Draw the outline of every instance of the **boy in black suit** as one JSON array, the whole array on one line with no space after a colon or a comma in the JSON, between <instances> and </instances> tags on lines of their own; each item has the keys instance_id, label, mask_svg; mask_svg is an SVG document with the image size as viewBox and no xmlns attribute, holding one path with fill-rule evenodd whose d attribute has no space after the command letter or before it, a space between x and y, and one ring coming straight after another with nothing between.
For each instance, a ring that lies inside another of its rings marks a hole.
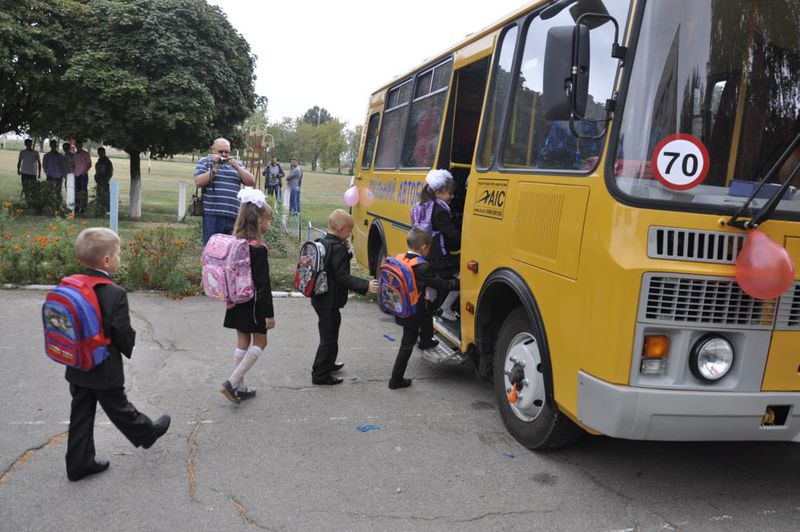
<instances>
[{"instance_id":1,"label":"boy in black suit","mask_svg":"<svg viewBox=\"0 0 800 532\"><path fill-rule=\"evenodd\" d=\"M153 422L145 415L141 413L128 401L124 389L124 377L121 353L130 359L135 342L135 330L131 327L126 291L114 284L102 284L95 287L101 314L103 330L111 342L108 346L109 356L89 372L67 367L65 378L69 382L72 399L66 462L67 475L70 481L77 481L87 476L105 471L110 465L108 460L96 460L93 433L96 408L98 401L111 421L131 442L134 446L148 448L169 429L170 417L165 415ZM108 278L120 267L120 239L114 232L105 228L89 228L79 233L75 245L77 258L86 268L84 275Z\"/></svg>"},{"instance_id":2,"label":"boy in black suit","mask_svg":"<svg viewBox=\"0 0 800 532\"><path fill-rule=\"evenodd\" d=\"M341 310L347 302L349 289L362 294L377 292L377 280L366 281L350 275L350 263L352 253L347 242L353 232L354 220L350 214L338 208L332 212L328 220L328 231L322 241L326 251L325 264L328 286L327 293L312 296L311 301L319 319L318 323L320 342L312 368L312 383L316 385L334 385L342 383L342 379L330 374L342 369L344 363L336 363L338 352L338 337L341 320Z\"/></svg>"},{"instance_id":3,"label":"boy in black suit","mask_svg":"<svg viewBox=\"0 0 800 532\"><path fill-rule=\"evenodd\" d=\"M446 279L437 276L426 260L420 260L417 265L412 266L417 287L420 297L416 313L406 318L395 317L396 324L403 326L403 334L399 350L388 385L391 390L410 386L412 381L403 377L416 340L420 338L419 348L424 349L429 349L437 346L439 342L433 339L433 322L431 305L425 296L426 288L430 287L443 292L459 289L459 280L454 278ZM407 235L408 250L404 257L409 260L417 256L423 259L427 256L431 248L432 236L430 232L418 227L413 227Z\"/></svg>"}]
</instances>

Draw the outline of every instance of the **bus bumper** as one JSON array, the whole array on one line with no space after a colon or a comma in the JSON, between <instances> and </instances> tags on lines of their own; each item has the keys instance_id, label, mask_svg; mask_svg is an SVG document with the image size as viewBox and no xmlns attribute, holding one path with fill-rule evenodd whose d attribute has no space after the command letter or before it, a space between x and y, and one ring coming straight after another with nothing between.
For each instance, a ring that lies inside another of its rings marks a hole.
<instances>
[{"instance_id":1,"label":"bus bumper","mask_svg":"<svg viewBox=\"0 0 800 532\"><path fill-rule=\"evenodd\" d=\"M580 423L593 430L612 437L641 440L690 441L791 441L800 443L800 392L710 392L694 390L683 391L630 387L611 384L580 371L578 375L578 418ZM784 413L785 421L780 425L765 426L761 423L768 407L777 407Z\"/></svg>"}]
</instances>

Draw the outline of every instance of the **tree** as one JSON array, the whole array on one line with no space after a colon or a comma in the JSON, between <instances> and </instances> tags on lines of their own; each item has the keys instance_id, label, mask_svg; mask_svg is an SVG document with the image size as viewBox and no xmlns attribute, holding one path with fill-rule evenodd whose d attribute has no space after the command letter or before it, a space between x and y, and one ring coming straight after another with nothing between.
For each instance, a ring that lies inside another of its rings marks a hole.
<instances>
[{"instance_id":1,"label":"tree","mask_svg":"<svg viewBox=\"0 0 800 532\"><path fill-rule=\"evenodd\" d=\"M0 59L0 105L0 132L13 131L19 133L30 130L33 134L46 135L50 130L48 107L54 96L60 94L60 78L66 70L69 44L73 42L74 24L86 15L86 6L71 0L0 0Z\"/></svg>"},{"instance_id":2,"label":"tree","mask_svg":"<svg viewBox=\"0 0 800 532\"><path fill-rule=\"evenodd\" d=\"M346 147L344 155L345 163L349 169L348 173L354 174L355 164L356 166L356 160L360 146L363 127L362 125L358 125L353 129L347 129L345 133Z\"/></svg>"},{"instance_id":3,"label":"tree","mask_svg":"<svg viewBox=\"0 0 800 532\"><path fill-rule=\"evenodd\" d=\"M82 23L78 49L74 51L64 75L65 86L69 88L62 100L63 108L57 130L68 135L97 139L126 151L130 157L131 191L129 213L132 218L141 217L141 184L140 155L143 151L159 157L208 147L216 137L232 138L237 131L237 126L250 115L255 105L254 82L254 58L245 39L232 27L218 7L209 6L204 0L89 0L90 9Z\"/></svg>"},{"instance_id":4,"label":"tree","mask_svg":"<svg viewBox=\"0 0 800 532\"><path fill-rule=\"evenodd\" d=\"M341 156L346 147L345 139L343 134L344 124L337 119L332 119L317 128L319 133L319 140L320 162L323 169L327 170L331 170L335 168L337 172L341 172Z\"/></svg>"},{"instance_id":5,"label":"tree","mask_svg":"<svg viewBox=\"0 0 800 532\"><path fill-rule=\"evenodd\" d=\"M320 126L331 120L333 118L325 108L322 108L315 106L306 111L306 112L300 120L305 123L315 126Z\"/></svg>"}]
</instances>

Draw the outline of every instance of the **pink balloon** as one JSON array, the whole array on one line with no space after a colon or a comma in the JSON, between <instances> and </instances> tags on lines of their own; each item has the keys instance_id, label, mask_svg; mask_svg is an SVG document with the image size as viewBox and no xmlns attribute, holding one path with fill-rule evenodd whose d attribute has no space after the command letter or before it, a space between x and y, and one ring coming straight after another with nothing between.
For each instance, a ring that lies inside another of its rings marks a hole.
<instances>
[{"instance_id":1,"label":"pink balloon","mask_svg":"<svg viewBox=\"0 0 800 532\"><path fill-rule=\"evenodd\" d=\"M352 207L358 204L359 200L359 192L357 186L352 186L346 190L343 196L343 200L346 206Z\"/></svg>"},{"instance_id":2,"label":"pink balloon","mask_svg":"<svg viewBox=\"0 0 800 532\"><path fill-rule=\"evenodd\" d=\"M786 249L775 242L764 233L755 229L748 236L742 249L737 258L735 266L735 274L737 282L744 292L754 298L761 299L772 299L781 295L789 289L795 279L795 266Z\"/></svg>"},{"instance_id":3,"label":"pink balloon","mask_svg":"<svg viewBox=\"0 0 800 532\"><path fill-rule=\"evenodd\" d=\"M360 197L360 201L362 206L367 207L371 206L375 202L375 197L373 193L370 188L365 188L363 192L361 193Z\"/></svg>"}]
</instances>

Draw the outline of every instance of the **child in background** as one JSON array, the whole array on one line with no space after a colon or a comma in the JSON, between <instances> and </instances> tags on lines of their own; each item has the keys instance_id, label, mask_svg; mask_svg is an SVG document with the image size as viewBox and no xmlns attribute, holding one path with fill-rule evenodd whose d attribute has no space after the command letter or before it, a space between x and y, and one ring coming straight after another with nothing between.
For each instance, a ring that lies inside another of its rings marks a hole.
<instances>
[{"instance_id":1,"label":"child in background","mask_svg":"<svg viewBox=\"0 0 800 532\"><path fill-rule=\"evenodd\" d=\"M323 294L316 294L311 296L312 305L318 316L318 323L320 342L312 368L312 383L316 385L334 385L342 383L342 379L331 374L340 370L345 364L336 362L338 351L338 337L341 320L341 310L347 302L349 290L362 294L377 292L378 282L374 279L368 281L350 276L350 261L353 255L348 242L354 227L354 219L350 214L338 208L330 214L328 221L328 231L322 241L326 251L325 270L327 274L328 290Z\"/></svg>"},{"instance_id":2,"label":"child in background","mask_svg":"<svg viewBox=\"0 0 800 532\"><path fill-rule=\"evenodd\" d=\"M222 384L221 392L232 402L237 404L256 395L256 391L248 388L244 383L244 375L256 362L267 345L267 330L275 327L275 323L269 273L268 248L262 237L269 229L273 214L271 207L267 204L265 194L258 189L244 188L237 194L241 204L232 234L238 238L248 240L250 245L250 263L255 293L253 300L238 304L227 310L224 319L224 327L235 329L237 334L237 344L233 358L233 371L229 378Z\"/></svg>"},{"instance_id":3,"label":"child in background","mask_svg":"<svg viewBox=\"0 0 800 532\"><path fill-rule=\"evenodd\" d=\"M169 429L171 418L167 415L162 416L154 422L135 408L127 399L124 388L124 373L121 355L131 358L135 342L135 330L131 327L127 296L124 289L114 284L101 284L94 288L99 303L103 330L111 342L107 347L110 355L103 362L88 371L67 367L65 377L69 384L72 398L66 461L67 476L71 482L107 470L110 464L108 460L96 460L93 433L96 408L98 402L116 427L137 447L149 448ZM86 268L84 275L109 279L120 267L120 240L116 233L106 228L90 228L81 232L76 239L75 250L78 259Z\"/></svg>"},{"instance_id":4,"label":"child in background","mask_svg":"<svg viewBox=\"0 0 800 532\"><path fill-rule=\"evenodd\" d=\"M430 217L430 230L433 235L433 239L428 257L430 266L437 276L444 278L458 278L459 267L461 234L452 216L449 204L453 197L455 189L455 181L448 170L431 170L426 177L426 184L420 193L419 204L432 203L432 211ZM451 307L459 296L459 291L455 290L451 291L444 298L444 292L440 293L434 289L429 291L428 298L434 301L444 300L440 307L442 318L452 321L458 320ZM428 230L427 223L418 224L424 229ZM417 225L416 221L412 219L412 224Z\"/></svg>"},{"instance_id":5,"label":"child in background","mask_svg":"<svg viewBox=\"0 0 800 532\"><path fill-rule=\"evenodd\" d=\"M395 317L396 324L403 326L403 334L399 350L388 385L389 389L395 389L407 387L413 382L403 377L410 357L418 337L420 338L419 349L429 349L437 346L439 342L433 339L434 330L431 309L431 303L424 297L420 297L415 314L405 318ZM418 290L422 295L428 287L443 291L458 290L459 286L459 280L454 278L448 279L437 277L435 272L426 260L420 260L417 264L412 266L415 282ZM407 235L408 250L405 255L405 260L412 260L416 257L425 258L431 250L432 236L428 231L418 227L413 227Z\"/></svg>"}]
</instances>

